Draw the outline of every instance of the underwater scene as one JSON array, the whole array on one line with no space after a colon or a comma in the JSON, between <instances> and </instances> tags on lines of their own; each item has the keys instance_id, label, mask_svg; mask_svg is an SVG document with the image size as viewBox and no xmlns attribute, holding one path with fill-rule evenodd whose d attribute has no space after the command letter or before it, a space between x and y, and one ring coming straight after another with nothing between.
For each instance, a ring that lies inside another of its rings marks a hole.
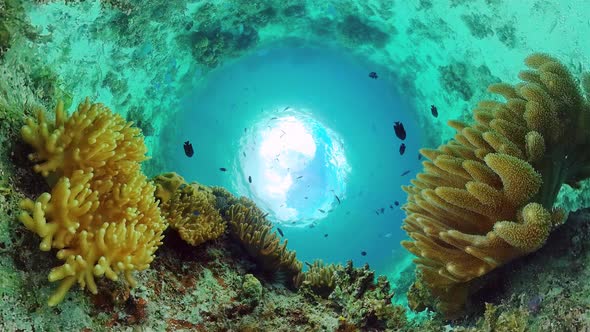
<instances>
[{"instance_id":1,"label":"underwater scene","mask_svg":"<svg viewBox=\"0 0 590 332\"><path fill-rule=\"evenodd\" d=\"M0 331L424 331L459 332L590 331L590 53L585 36L590 35L590 2L581 0L64 0L0 0Z\"/></svg>"}]
</instances>

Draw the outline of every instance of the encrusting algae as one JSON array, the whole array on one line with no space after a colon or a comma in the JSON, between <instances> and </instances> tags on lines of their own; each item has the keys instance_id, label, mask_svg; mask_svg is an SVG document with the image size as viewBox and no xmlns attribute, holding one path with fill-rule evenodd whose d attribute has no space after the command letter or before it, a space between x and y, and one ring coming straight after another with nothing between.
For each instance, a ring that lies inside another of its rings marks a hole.
<instances>
[{"instance_id":1,"label":"encrusting algae","mask_svg":"<svg viewBox=\"0 0 590 332\"><path fill-rule=\"evenodd\" d=\"M58 249L57 258L64 261L63 265L53 268L49 275L49 281L62 281L59 287L47 302L52 306L61 302L70 288L77 282L82 288L87 287L94 295L98 292L95 277L105 276L116 281L122 273L132 288L136 283L131 272L147 269L154 258L154 253L161 244L167 223L162 216L154 195L155 187L140 170L140 163L145 160L146 148L139 130L101 104L91 104L87 98L69 118L61 102L56 106L54 123L46 120L42 110L38 111L36 120L28 119L22 130L23 139L34 148L35 152L29 156L36 164L34 170L43 175L52 187L51 192L42 194L34 201L26 199L20 204L23 210L19 218L24 225L43 239L39 248L43 251Z\"/></svg>"},{"instance_id":2,"label":"encrusting algae","mask_svg":"<svg viewBox=\"0 0 590 332\"><path fill-rule=\"evenodd\" d=\"M458 131L453 140L435 150L422 148L421 153L431 161L423 161L424 171L408 186L402 187L408 194L408 201L403 208L407 214L403 228L414 241L402 241L403 246L417 256L418 278L409 292L409 304L418 311L426 306L434 307L448 317L455 317L462 312L473 280L514 259L538 250L545 242L553 229L565 221L567 212L553 207L558 191L563 183L574 185L590 176L590 107L588 102L589 84L585 85L586 99L581 93L577 83L564 65L552 57L542 54L533 54L524 61L532 69L521 72L519 76L523 81L514 86L503 83L490 85L489 91L502 96L506 101L481 101L473 112L475 122L470 125L454 121L448 124ZM425 295L426 288L435 299Z\"/></svg>"}]
</instances>

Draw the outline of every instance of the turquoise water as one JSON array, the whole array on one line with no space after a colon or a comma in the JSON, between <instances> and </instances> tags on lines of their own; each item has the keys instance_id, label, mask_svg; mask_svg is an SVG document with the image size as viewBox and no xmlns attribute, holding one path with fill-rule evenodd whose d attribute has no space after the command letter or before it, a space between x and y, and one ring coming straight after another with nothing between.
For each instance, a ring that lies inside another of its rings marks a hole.
<instances>
[{"instance_id":1,"label":"turquoise water","mask_svg":"<svg viewBox=\"0 0 590 332\"><path fill-rule=\"evenodd\" d=\"M264 128L255 127L258 122L273 124L272 118L281 116L295 109L316 120L340 138L348 172L344 178L331 177L336 168L317 160L312 167L315 178L305 176L298 181L310 187L292 188L297 194L289 202L304 210L323 208L327 213L303 211L308 220L302 228L299 220L296 224L284 223L274 218L272 209L268 209L270 219L278 223L289 242L289 248L297 251L298 259L309 262L319 258L329 262L344 262L350 258L357 264L368 263L380 273L385 273L392 267L392 257L400 258L402 249L399 242L405 235L400 228L404 215L400 208L406 198L400 186L408 183L421 167L417 152L422 143L422 135L413 115L415 111L396 92L395 84L382 68L350 54L342 49L297 43L284 43L259 50L230 63L210 73L205 83L184 96L178 116L179 127L166 128L171 132L162 134L173 139L177 147L165 156L187 180L212 185L224 186L234 193L257 199L246 180L249 175L241 171L243 151L255 153L253 146L246 150L241 142L252 136L261 137ZM405 154L400 155L399 148L401 141L394 135L393 124L396 120L403 123L407 133ZM195 157L187 159L182 149L182 142L190 140L195 148ZM367 75L372 71L384 74L373 80ZM301 204L301 196L308 196L307 204ZM338 194L341 204L334 200L334 193ZM228 168L227 172L218 171L220 167ZM329 201L329 205L322 205L324 198ZM375 211L383 208L385 213Z\"/></svg>"},{"instance_id":2,"label":"turquoise water","mask_svg":"<svg viewBox=\"0 0 590 332\"><path fill-rule=\"evenodd\" d=\"M377 275L386 274L394 293L393 302L417 311L427 308L456 319L435 299L416 287L407 292L412 282L436 290L454 288L446 304L468 305L462 322L432 316L432 331L500 325L503 318L534 321L531 331L578 330L588 325L588 290L581 281L590 278L587 262L587 214L574 212L590 205L590 179L575 188L563 185L554 206L544 206L549 212L560 206L572 216L563 226L553 226L544 246L534 253L507 241L509 249L486 242L497 238L496 225L528 222L522 206L496 200L491 206L512 209L484 231L465 223L464 213L480 221L475 211L491 202L472 192L467 205L446 188L437 192L444 204L425 191L408 199L436 217L411 211L406 223L415 241L406 245L419 259L399 244L408 237L400 228L406 215L401 209L409 197L400 189L424 169L418 157L418 148L434 148L454 137L456 131L446 124L449 119L473 123L472 110L483 100L494 98L485 87L498 82L517 83L527 55L543 51L559 60L581 86L590 59L584 43L589 29L586 1L425 0L415 1L353 0L300 1L160 0L0 1L0 141L0 179L0 297L0 330L35 330L64 331L99 330L106 324L116 330L187 330L294 331L292 323L304 330L349 330L341 316L364 332L372 322L381 331L384 323L371 317L376 305L391 302L386 289L377 302L368 291L358 297L356 281L339 274L339 289L319 302L304 286L292 292L282 286L292 286L257 256L271 246L248 252L252 246L229 227L221 236L192 247L183 244L174 231L169 230L146 270L133 271L138 286L114 290L114 283L101 277L98 296L90 295L83 279L78 280L57 308L46 306L47 298L60 286L47 280L52 268L64 263L55 250L39 253L37 236L25 230L22 223L12 223L22 211L21 197L36 198L49 188L28 166L15 124L21 123L31 104L50 111L58 100L65 100L71 115L83 99L103 104L142 130L150 159L141 165L148 179L165 172L176 172L187 180L224 188L254 201L301 262L353 263L357 268L368 262ZM534 164L539 141L522 143L522 134L539 130L529 114L517 122L528 126L510 137L523 146L523 160L543 175L543 185L562 182L549 177L561 162L586 158L582 150L561 154L560 145L546 144L543 149L553 161ZM392 124L402 122L407 133L403 156ZM226 200L217 196L216 207L228 220ZM407 311L405 316L414 322L430 313ZM182 149L188 140L196 152L190 159ZM480 130L504 133L500 122ZM197 211L184 210L183 220L194 220ZM416 279L415 267L434 274ZM463 290L472 293L472 303L460 298ZM568 130L582 123L583 115L567 125ZM482 181L459 170L459 178ZM459 166L440 158L441 168ZM76 250L81 243L73 240L65 247ZM438 118L431 115L430 105L438 106ZM504 287L497 287L493 279L499 274ZM452 242L457 230L466 238ZM353 291L342 298L341 286ZM129 217L108 222L130 223ZM559 171L569 173L576 167L562 167ZM496 152L508 153L503 146L495 147ZM62 222L47 208L47 216ZM90 267L98 260L89 253ZM589 131L578 127L578 137ZM463 191L463 183L450 185Z\"/></svg>"}]
</instances>

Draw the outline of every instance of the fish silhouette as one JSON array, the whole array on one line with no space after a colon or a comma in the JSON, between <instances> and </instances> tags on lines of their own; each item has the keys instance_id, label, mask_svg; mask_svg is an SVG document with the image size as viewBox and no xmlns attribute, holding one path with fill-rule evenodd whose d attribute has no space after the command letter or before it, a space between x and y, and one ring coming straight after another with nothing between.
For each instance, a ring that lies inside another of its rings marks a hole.
<instances>
[{"instance_id":1,"label":"fish silhouette","mask_svg":"<svg viewBox=\"0 0 590 332\"><path fill-rule=\"evenodd\" d=\"M183 146L184 150L186 156L190 158L191 157L194 155L194 150L192 145L189 141L185 141Z\"/></svg>"},{"instance_id":2,"label":"fish silhouette","mask_svg":"<svg viewBox=\"0 0 590 332\"><path fill-rule=\"evenodd\" d=\"M405 140L406 136L406 132L402 123L400 122L395 122L394 125L394 130L397 137L401 140Z\"/></svg>"}]
</instances>

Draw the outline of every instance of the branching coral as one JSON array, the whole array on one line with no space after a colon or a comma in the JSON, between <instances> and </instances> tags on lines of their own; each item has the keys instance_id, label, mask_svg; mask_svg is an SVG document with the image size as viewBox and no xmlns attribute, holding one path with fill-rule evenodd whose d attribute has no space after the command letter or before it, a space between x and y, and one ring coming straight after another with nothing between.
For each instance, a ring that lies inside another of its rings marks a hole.
<instances>
[{"instance_id":1,"label":"branching coral","mask_svg":"<svg viewBox=\"0 0 590 332\"><path fill-rule=\"evenodd\" d=\"M187 185L181 177L174 173L162 174L155 179L157 185L156 196L163 201L161 208L163 216L166 218L172 228L176 229L183 240L192 245L196 246L209 240L216 239L224 233L226 228L226 224L215 206L216 202L216 197L212 194L211 189L196 183L192 183Z\"/></svg>"},{"instance_id":2,"label":"branching coral","mask_svg":"<svg viewBox=\"0 0 590 332\"><path fill-rule=\"evenodd\" d=\"M330 306L337 308L347 320L362 330L387 330L397 331L402 329L406 324L405 310L402 306L392 304L391 300L394 294L391 291L389 282L385 276L379 276L375 283L375 277L374 273L367 264L361 268L353 268L352 261L348 261L346 266L337 265L334 269L333 274L334 288L328 298L330 302Z\"/></svg>"},{"instance_id":3,"label":"branching coral","mask_svg":"<svg viewBox=\"0 0 590 332\"><path fill-rule=\"evenodd\" d=\"M34 169L44 175L53 187L50 193L44 193L34 201L27 199L21 202L23 210L19 218L28 229L36 233L42 238L40 249L44 251L58 249L57 256L64 264L51 270L49 281L61 281L60 286L49 300L49 305L55 305L62 301L67 292L76 282L96 294L97 288L94 277L102 276L116 281L121 273L132 287L136 284L132 276L132 271L146 269L154 258L154 253L160 244L167 224L161 216L154 194L155 188L140 170L140 162L146 159L145 154L146 148L138 130L101 104L90 104L87 99L72 116L68 117L61 102L56 108L55 122L51 123L46 120L43 111L38 112L36 121L30 118L22 129L23 139L35 148L36 152L29 157L37 163Z\"/></svg>"},{"instance_id":4,"label":"branching coral","mask_svg":"<svg viewBox=\"0 0 590 332\"><path fill-rule=\"evenodd\" d=\"M275 232L271 232L272 226L264 217L260 210L254 207L248 207L238 203L230 207L228 212L230 223L230 228L233 235L240 240L249 255L255 259L263 270L272 273L283 273L293 282L298 279L298 275L301 273L302 263L297 260L295 252L287 249L287 240L284 241L282 245L279 237Z\"/></svg>"},{"instance_id":5,"label":"branching coral","mask_svg":"<svg viewBox=\"0 0 590 332\"><path fill-rule=\"evenodd\" d=\"M404 208L407 214L403 227L414 241L401 242L417 259L420 280L439 300L437 309L450 316L458 314L464 304L471 281L516 258L539 249L545 242L551 230L566 219L566 212L553 208L557 192L563 183L574 184L590 176L590 108L587 100L582 95L576 82L565 67L555 59L543 54L533 54L525 60L530 69L519 74L523 82L513 86L503 83L490 85L489 91L504 97L505 101L481 101L473 112L475 123L470 125L454 121L448 123L458 131L453 140L435 150L422 148L421 153L430 160L423 163L425 171L403 189L408 193L408 201Z\"/></svg>"}]
</instances>

